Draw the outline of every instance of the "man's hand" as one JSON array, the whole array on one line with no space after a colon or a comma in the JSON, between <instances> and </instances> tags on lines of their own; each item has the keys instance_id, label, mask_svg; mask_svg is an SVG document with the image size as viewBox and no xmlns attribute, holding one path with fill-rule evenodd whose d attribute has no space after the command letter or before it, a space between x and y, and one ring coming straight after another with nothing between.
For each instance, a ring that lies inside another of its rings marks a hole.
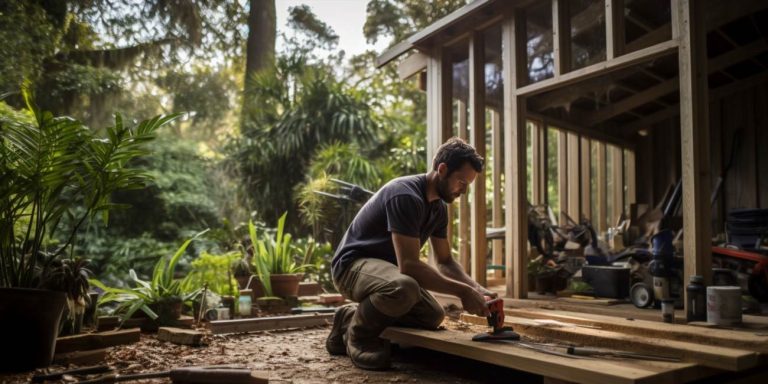
<instances>
[{"instance_id":1,"label":"man's hand","mask_svg":"<svg viewBox=\"0 0 768 384\"><path fill-rule=\"evenodd\" d=\"M488 307L487 309L485 298L479 293L474 289L469 288L460 296L464 310L472 314L479 316L487 317L490 313Z\"/></svg>"},{"instance_id":2,"label":"man's hand","mask_svg":"<svg viewBox=\"0 0 768 384\"><path fill-rule=\"evenodd\" d=\"M483 296L487 296L493 299L498 297L498 293L489 290L484 287L483 287L478 284L476 288L477 292Z\"/></svg>"}]
</instances>

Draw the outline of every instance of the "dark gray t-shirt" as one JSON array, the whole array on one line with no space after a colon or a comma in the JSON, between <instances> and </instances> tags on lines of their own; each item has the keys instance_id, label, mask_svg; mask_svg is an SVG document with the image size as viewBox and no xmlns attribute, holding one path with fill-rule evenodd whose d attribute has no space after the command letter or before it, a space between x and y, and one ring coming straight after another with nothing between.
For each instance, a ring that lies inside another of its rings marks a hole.
<instances>
[{"instance_id":1,"label":"dark gray t-shirt","mask_svg":"<svg viewBox=\"0 0 768 384\"><path fill-rule=\"evenodd\" d=\"M396 256L391 236L392 232L419 238L421 247L431 235L444 239L447 235L447 205L440 199L428 203L426 196L427 179L425 174L396 178L387 183L364 205L353 220L338 247L332 262L332 271L334 278L338 280L345 268L358 258L378 258L397 265Z\"/></svg>"}]
</instances>

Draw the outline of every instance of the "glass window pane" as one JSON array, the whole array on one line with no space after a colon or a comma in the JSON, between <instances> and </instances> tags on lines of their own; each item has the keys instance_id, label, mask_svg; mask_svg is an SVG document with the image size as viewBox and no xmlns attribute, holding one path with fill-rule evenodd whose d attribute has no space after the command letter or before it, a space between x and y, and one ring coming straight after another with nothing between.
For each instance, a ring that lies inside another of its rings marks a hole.
<instances>
[{"instance_id":1,"label":"glass window pane","mask_svg":"<svg viewBox=\"0 0 768 384\"><path fill-rule=\"evenodd\" d=\"M551 78L554 74L553 38L552 27L552 9L551 2L547 1L540 1L533 6L526 9L526 26L527 42L526 46L528 77L529 83L533 83L544 79Z\"/></svg>"}]
</instances>

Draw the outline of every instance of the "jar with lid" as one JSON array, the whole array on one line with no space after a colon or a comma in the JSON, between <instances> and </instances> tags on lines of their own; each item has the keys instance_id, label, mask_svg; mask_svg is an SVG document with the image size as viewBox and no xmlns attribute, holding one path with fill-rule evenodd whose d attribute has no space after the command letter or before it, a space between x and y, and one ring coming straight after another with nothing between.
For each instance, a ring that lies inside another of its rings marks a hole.
<instances>
[{"instance_id":1,"label":"jar with lid","mask_svg":"<svg viewBox=\"0 0 768 384\"><path fill-rule=\"evenodd\" d=\"M704 284L703 276L699 275L692 275L690 278L690 282L686 288L686 305L687 309L686 314L686 318L687 322L700 321L707 321L706 296L706 288Z\"/></svg>"}]
</instances>

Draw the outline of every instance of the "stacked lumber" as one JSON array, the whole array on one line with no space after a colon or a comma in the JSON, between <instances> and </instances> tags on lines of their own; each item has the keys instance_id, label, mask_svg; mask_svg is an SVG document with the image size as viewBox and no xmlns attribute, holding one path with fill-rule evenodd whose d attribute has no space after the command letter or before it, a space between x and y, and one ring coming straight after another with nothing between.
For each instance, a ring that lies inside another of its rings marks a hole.
<instances>
[{"instance_id":1,"label":"stacked lumber","mask_svg":"<svg viewBox=\"0 0 768 384\"><path fill-rule=\"evenodd\" d=\"M489 363L542 375L546 378L582 383L683 383L730 372L745 374L768 371L765 356L768 352L768 336L760 333L707 328L590 314L536 309L505 309L505 325L513 327L529 345L531 340L544 340L560 345L607 349L654 356L665 356L679 358L678 362L598 356L587 357L551 354L545 351L527 348L514 341L507 341L487 343L470 341L473 333L453 330L431 331L389 327L381 336L394 342L431 349ZM487 328L487 319L462 313L461 320Z\"/></svg>"}]
</instances>

